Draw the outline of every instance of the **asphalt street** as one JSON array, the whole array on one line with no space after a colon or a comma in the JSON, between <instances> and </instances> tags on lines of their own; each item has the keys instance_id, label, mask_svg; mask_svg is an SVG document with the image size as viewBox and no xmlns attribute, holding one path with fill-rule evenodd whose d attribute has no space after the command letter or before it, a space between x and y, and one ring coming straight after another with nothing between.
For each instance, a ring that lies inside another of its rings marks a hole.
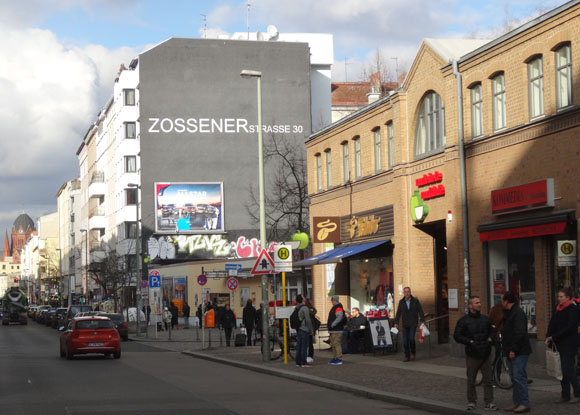
<instances>
[{"instance_id":1,"label":"asphalt street","mask_svg":"<svg viewBox=\"0 0 580 415\"><path fill-rule=\"evenodd\" d=\"M58 331L30 321L28 326L16 326L0 327L0 414L10 413L19 415L94 414L176 414L263 414L330 413L334 414L373 413L386 410L391 414L426 414L426 412L395 404L358 397L348 393L334 391L316 386L189 357L177 352L135 342L123 342L121 360L96 356L78 356L72 362L60 358L58 352Z\"/></svg>"}]
</instances>

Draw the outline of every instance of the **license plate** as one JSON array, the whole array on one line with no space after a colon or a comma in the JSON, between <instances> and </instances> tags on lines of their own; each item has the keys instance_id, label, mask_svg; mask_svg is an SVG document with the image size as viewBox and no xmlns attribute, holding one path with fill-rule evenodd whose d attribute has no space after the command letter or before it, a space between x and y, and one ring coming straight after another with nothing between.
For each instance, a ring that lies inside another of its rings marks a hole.
<instances>
[{"instance_id":1,"label":"license plate","mask_svg":"<svg viewBox=\"0 0 580 415\"><path fill-rule=\"evenodd\" d=\"M100 347L104 346L104 343L88 343L88 346L91 347Z\"/></svg>"}]
</instances>

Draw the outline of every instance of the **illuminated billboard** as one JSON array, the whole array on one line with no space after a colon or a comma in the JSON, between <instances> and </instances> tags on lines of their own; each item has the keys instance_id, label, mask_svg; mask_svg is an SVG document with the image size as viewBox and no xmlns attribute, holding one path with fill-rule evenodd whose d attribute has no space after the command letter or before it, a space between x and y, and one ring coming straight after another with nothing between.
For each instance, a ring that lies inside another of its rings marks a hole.
<instances>
[{"instance_id":1,"label":"illuminated billboard","mask_svg":"<svg viewBox=\"0 0 580 415\"><path fill-rule=\"evenodd\" d=\"M155 183L156 219L156 233L211 233L224 231L223 220L223 182L214 183Z\"/></svg>"}]
</instances>

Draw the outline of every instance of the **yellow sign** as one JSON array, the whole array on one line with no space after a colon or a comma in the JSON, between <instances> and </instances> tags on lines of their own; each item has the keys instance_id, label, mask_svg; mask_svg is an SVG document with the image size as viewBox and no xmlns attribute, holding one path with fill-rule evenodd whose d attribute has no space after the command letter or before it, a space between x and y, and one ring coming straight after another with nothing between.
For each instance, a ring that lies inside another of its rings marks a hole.
<instances>
[{"instance_id":1,"label":"yellow sign","mask_svg":"<svg viewBox=\"0 0 580 415\"><path fill-rule=\"evenodd\" d=\"M277 250L277 254L278 258L282 260L286 260L289 258L290 254L290 253L289 249L285 247L281 247L281 248Z\"/></svg>"},{"instance_id":2,"label":"yellow sign","mask_svg":"<svg viewBox=\"0 0 580 415\"><path fill-rule=\"evenodd\" d=\"M350 221L350 229L349 231L351 239L358 237L369 236L374 234L378 232L379 227L380 217L375 218L374 214L369 216L356 218L358 217L353 216Z\"/></svg>"}]
</instances>

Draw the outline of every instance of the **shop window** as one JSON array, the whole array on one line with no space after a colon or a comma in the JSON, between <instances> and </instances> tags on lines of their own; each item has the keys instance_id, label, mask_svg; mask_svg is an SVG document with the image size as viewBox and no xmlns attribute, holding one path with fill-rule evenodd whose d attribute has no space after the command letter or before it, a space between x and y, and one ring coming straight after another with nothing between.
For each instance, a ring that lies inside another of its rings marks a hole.
<instances>
[{"instance_id":1,"label":"shop window","mask_svg":"<svg viewBox=\"0 0 580 415\"><path fill-rule=\"evenodd\" d=\"M572 74L571 51L570 44L566 44L558 48L555 52L556 74L556 87L557 109L565 108L572 105Z\"/></svg>"},{"instance_id":2,"label":"shop window","mask_svg":"<svg viewBox=\"0 0 580 415\"><path fill-rule=\"evenodd\" d=\"M363 259L349 261L351 303L351 307L358 307L363 314L371 309L386 308L390 316L394 306L394 290L393 267L392 256L388 257Z\"/></svg>"},{"instance_id":3,"label":"shop window","mask_svg":"<svg viewBox=\"0 0 580 415\"><path fill-rule=\"evenodd\" d=\"M501 73L492 78L492 99L493 121L493 126L495 132L506 127L506 102L505 79L504 75L505 74Z\"/></svg>"},{"instance_id":4,"label":"shop window","mask_svg":"<svg viewBox=\"0 0 580 415\"><path fill-rule=\"evenodd\" d=\"M443 102L438 94L434 92L430 92L424 98L420 106L415 133L415 158L431 155L436 153L442 151L445 145L445 115Z\"/></svg>"},{"instance_id":5,"label":"shop window","mask_svg":"<svg viewBox=\"0 0 580 415\"><path fill-rule=\"evenodd\" d=\"M530 118L535 118L544 115L544 106L543 75L542 56L537 56L527 63L528 68L529 90L529 106Z\"/></svg>"},{"instance_id":6,"label":"shop window","mask_svg":"<svg viewBox=\"0 0 580 415\"><path fill-rule=\"evenodd\" d=\"M513 291L520 300L520 306L527 315L529 332L536 333L536 294L534 260L534 240L530 238L524 238L489 242L488 248L489 254L489 262L491 302L491 306L501 303L502 296L507 291Z\"/></svg>"},{"instance_id":7,"label":"shop window","mask_svg":"<svg viewBox=\"0 0 580 415\"><path fill-rule=\"evenodd\" d=\"M472 137L474 138L479 137L483 135L483 107L482 88L481 83L479 83L470 88L471 94L471 110L472 132Z\"/></svg>"}]
</instances>

